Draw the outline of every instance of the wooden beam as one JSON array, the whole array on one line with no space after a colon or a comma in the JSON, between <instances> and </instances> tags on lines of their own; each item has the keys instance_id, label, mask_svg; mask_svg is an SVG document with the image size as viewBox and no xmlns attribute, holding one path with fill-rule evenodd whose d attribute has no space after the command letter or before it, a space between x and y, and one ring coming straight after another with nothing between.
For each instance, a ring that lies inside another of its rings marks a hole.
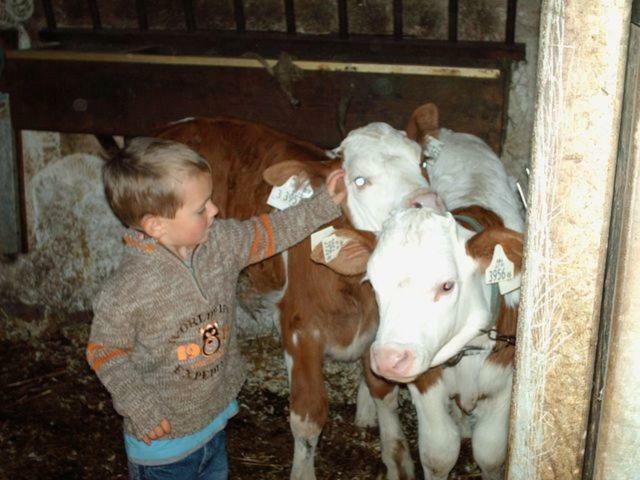
<instances>
[{"instance_id":1,"label":"wooden beam","mask_svg":"<svg viewBox=\"0 0 640 480\"><path fill-rule=\"evenodd\" d=\"M135 135L148 134L154 127L186 117L228 115L263 122L326 147L333 147L341 141L336 107L347 94L351 99L344 126L349 130L381 118L398 128L403 128L412 111L425 101L424 92L429 92L429 99L437 103L442 113L441 121L455 129L476 134L483 138L495 149L499 149L504 106L502 79L450 76L444 83L440 77L428 75L378 73L345 71L307 70L295 84L295 95L300 101L300 107L293 109L275 79L256 61L256 68L245 68L198 65L93 61L38 60L14 57L8 59L6 74L11 100L21 107L13 110L14 127L18 129L51 130L66 132ZM388 88L382 93L375 88L383 79ZM82 103L83 109L73 107ZM477 101L480 90L482 101Z\"/></svg>"},{"instance_id":2,"label":"wooden beam","mask_svg":"<svg viewBox=\"0 0 640 480\"><path fill-rule=\"evenodd\" d=\"M600 318L607 250L607 234L609 227L620 124L627 47L629 38L630 0L620 2L613 6L609 0L584 0L580 2L558 1L542 2L535 119L532 142L532 165L523 282L517 332L517 341L507 475L508 480L532 479L545 480L590 478L581 476L588 414L592 392L596 341ZM614 475L593 478L627 478Z\"/></svg>"},{"instance_id":3,"label":"wooden beam","mask_svg":"<svg viewBox=\"0 0 640 480\"><path fill-rule=\"evenodd\" d=\"M314 59L409 64L418 64L464 66L503 65L503 61L524 60L524 44L507 45L495 42L452 42L405 38L400 43L390 36L350 35L347 40L327 35L289 35L285 33L257 32L238 33L225 31L212 32L199 30L187 36L183 32L151 30L142 32L136 30L111 31L104 29L98 32L84 29L41 30L40 39L47 42L59 42L69 49L77 48L89 52L92 44L101 52L107 47L112 51L132 51L150 45L167 48L179 55L185 54L196 55L215 48L220 56L241 56L248 51L256 52L265 57L278 58L283 51L301 59L310 60Z\"/></svg>"}]
</instances>

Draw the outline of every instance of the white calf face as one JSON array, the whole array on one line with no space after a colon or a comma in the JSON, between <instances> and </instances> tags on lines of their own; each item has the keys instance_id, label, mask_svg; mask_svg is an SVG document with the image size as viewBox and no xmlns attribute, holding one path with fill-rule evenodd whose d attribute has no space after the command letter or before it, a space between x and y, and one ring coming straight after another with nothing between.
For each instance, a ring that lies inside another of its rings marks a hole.
<instances>
[{"instance_id":1,"label":"white calf face","mask_svg":"<svg viewBox=\"0 0 640 480\"><path fill-rule=\"evenodd\" d=\"M345 183L348 191L347 206L354 228L376 232L381 230L382 224L392 210L402 206L412 194L421 189L428 189L428 183L422 175L420 170L421 150L418 144L406 137L405 132L394 129L385 123L374 123L352 131L337 149L342 155L344 168L346 172Z\"/></svg>"},{"instance_id":2,"label":"white calf face","mask_svg":"<svg viewBox=\"0 0 640 480\"><path fill-rule=\"evenodd\" d=\"M465 252L465 242L473 233L459 227L450 214L440 214L427 208L403 210L395 213L385 224L376 247L369 261L367 273L377 296L381 321L371 352L372 368L380 375L395 381L408 382L428 369L437 353L477 317L484 324L489 314L489 298L485 294L476 263Z\"/></svg>"}]
</instances>

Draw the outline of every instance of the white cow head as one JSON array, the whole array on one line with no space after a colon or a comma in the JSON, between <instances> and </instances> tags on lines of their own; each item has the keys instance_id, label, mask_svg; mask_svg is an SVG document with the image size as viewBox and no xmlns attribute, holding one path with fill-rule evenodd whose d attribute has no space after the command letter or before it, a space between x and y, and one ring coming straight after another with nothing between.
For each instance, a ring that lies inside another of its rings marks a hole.
<instances>
[{"instance_id":1,"label":"white cow head","mask_svg":"<svg viewBox=\"0 0 640 480\"><path fill-rule=\"evenodd\" d=\"M420 191L427 191L429 186L420 169L421 157L421 148L417 143L408 138L404 131L397 130L385 123L373 123L352 131L332 153L339 156L343 159L342 167L346 172L345 182L348 194L347 201L347 209L352 223L356 229L377 232L382 228L382 224L392 210L404 205Z\"/></svg>"},{"instance_id":2,"label":"white cow head","mask_svg":"<svg viewBox=\"0 0 640 480\"><path fill-rule=\"evenodd\" d=\"M368 262L367 273L376 294L380 315L380 325L371 352L372 369L378 374L394 381L409 382L428 369L449 359L482 330L488 328L493 319L490 307L490 287L484 283L484 272L490 263L495 245L499 242L519 273L521 263L522 247L522 234L500 227L489 228L480 233L475 233L459 225L451 214L428 208L406 209L395 213L385 224L375 249Z\"/></svg>"}]
</instances>

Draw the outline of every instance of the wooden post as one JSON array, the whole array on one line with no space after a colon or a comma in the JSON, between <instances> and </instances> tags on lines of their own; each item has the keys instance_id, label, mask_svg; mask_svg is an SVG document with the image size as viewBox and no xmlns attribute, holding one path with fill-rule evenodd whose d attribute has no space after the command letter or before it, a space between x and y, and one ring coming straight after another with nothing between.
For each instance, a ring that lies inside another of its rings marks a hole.
<instances>
[{"instance_id":1,"label":"wooden post","mask_svg":"<svg viewBox=\"0 0 640 480\"><path fill-rule=\"evenodd\" d=\"M585 466L585 471L594 471L592 478L605 480L638 477L638 461L637 454L640 449L640 404L637 399L640 388L640 377L636 371L640 354L640 8L640 1L635 1L637 15L631 28L623 114L620 143L619 166L616 178L616 214L611 218L619 218L618 224L612 224L610 245L615 248L614 254L617 268L611 272L612 280L605 290L605 306L608 300L611 307L603 319L607 326L603 349L607 353L602 360L603 382L596 384L597 392L594 396L593 433L591 445L594 451Z\"/></svg>"},{"instance_id":2,"label":"wooden post","mask_svg":"<svg viewBox=\"0 0 640 480\"><path fill-rule=\"evenodd\" d=\"M603 283L626 58L631 0L586 0L579 2L548 0L542 5L536 117L534 127L528 227L521 306L518 330L516 366L509 447L508 478L512 480L577 479L581 477Z\"/></svg>"}]
</instances>

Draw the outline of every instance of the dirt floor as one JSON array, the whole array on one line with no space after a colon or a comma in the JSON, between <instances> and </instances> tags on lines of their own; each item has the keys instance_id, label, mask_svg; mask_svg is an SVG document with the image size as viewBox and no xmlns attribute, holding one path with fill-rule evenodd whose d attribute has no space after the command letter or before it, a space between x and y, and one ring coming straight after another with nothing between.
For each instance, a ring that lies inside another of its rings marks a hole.
<instances>
[{"instance_id":1,"label":"dirt floor","mask_svg":"<svg viewBox=\"0 0 640 480\"><path fill-rule=\"evenodd\" d=\"M83 356L90 322L85 315L58 322L47 322L47 327L35 329L34 323L11 319L0 308L0 386L0 479L127 479L120 418L114 411L108 394L88 367ZM285 367L280 348L274 336L244 341L243 346L250 359L251 374L239 398L241 412L228 424L230 469L230 479L288 479L293 446L288 421L288 403ZM384 479L384 467L381 460L376 429L362 430L353 424L359 367L330 364L326 367L330 401L330 416L319 445L316 460L317 479ZM404 428L410 442L418 478L423 478L418 461L415 417L407 394L400 396ZM469 446L465 444L451 479L481 479L470 457Z\"/></svg>"}]
</instances>

